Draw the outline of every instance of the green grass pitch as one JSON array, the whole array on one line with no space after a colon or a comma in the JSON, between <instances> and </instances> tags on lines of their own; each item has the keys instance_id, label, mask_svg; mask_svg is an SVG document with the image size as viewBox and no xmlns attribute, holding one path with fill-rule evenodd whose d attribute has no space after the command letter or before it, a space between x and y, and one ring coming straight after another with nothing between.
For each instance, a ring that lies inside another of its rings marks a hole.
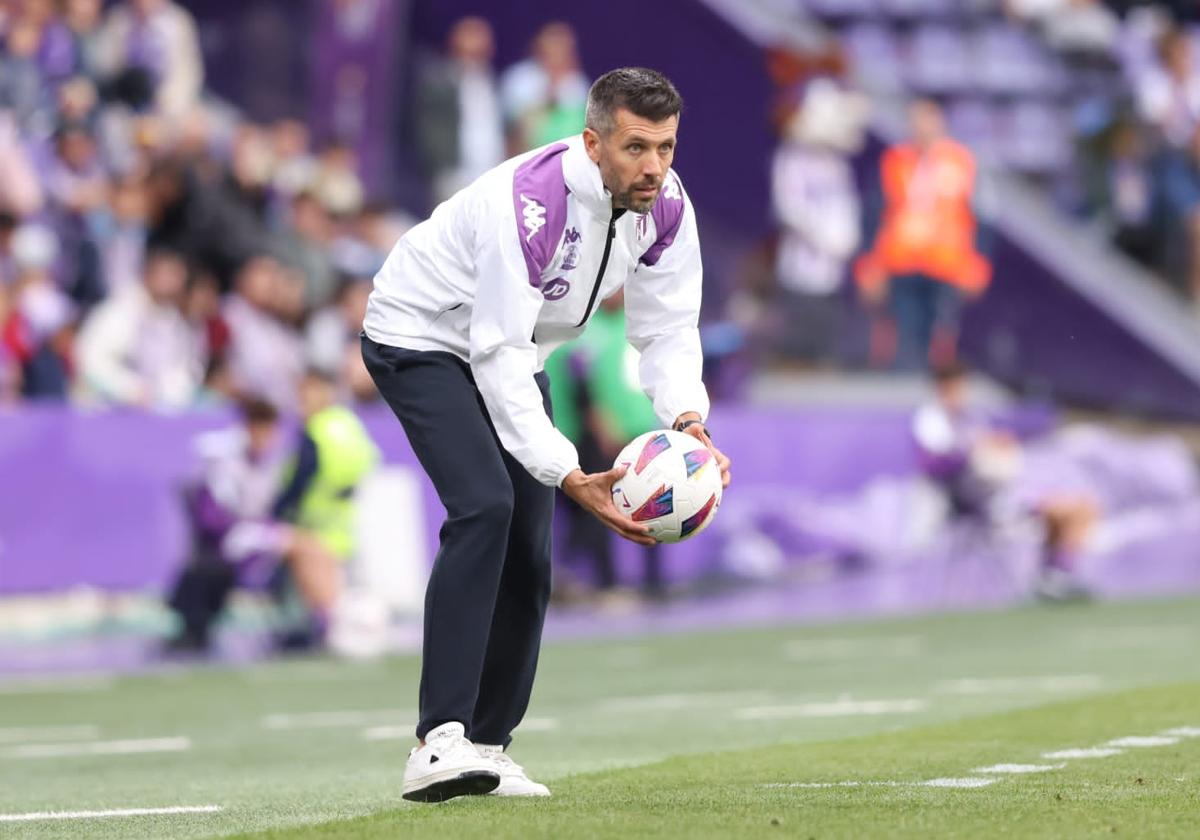
<instances>
[{"instance_id":1,"label":"green grass pitch","mask_svg":"<svg viewBox=\"0 0 1200 840\"><path fill-rule=\"evenodd\" d=\"M398 794L413 721L417 663L412 656L359 664L320 659L275 663L242 670L194 668L145 676L33 685L0 680L0 838L299 838L809 837L1200 837L1200 601L1174 600L812 626L779 627L548 645L525 731L517 733L512 755L555 791L550 801L461 800L435 806L404 804ZM20 814L212 805L209 812L16 820Z\"/></svg>"}]
</instances>

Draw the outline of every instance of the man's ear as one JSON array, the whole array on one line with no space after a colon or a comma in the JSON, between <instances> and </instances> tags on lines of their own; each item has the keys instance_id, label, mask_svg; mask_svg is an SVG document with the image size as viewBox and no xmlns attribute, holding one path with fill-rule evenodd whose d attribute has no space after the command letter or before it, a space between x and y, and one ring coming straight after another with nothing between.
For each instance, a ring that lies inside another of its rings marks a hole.
<instances>
[{"instance_id":1,"label":"man's ear","mask_svg":"<svg viewBox=\"0 0 1200 840\"><path fill-rule=\"evenodd\" d=\"M595 163L599 163L601 138L597 132L591 128L585 128L583 132L583 137L586 151L589 158Z\"/></svg>"}]
</instances>

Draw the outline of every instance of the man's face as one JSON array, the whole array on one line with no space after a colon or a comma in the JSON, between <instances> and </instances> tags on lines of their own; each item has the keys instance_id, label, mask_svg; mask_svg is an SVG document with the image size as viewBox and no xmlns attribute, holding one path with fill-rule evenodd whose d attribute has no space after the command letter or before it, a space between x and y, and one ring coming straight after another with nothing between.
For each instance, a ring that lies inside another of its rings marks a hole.
<instances>
[{"instance_id":1,"label":"man's face","mask_svg":"<svg viewBox=\"0 0 1200 840\"><path fill-rule=\"evenodd\" d=\"M655 204L665 176L673 161L678 123L678 114L657 123L636 115L622 107L615 112L615 127L608 135L602 136L589 128L584 131L585 145L589 158L598 165L605 186L611 194L614 209L626 209L639 214L648 213Z\"/></svg>"},{"instance_id":2,"label":"man's face","mask_svg":"<svg viewBox=\"0 0 1200 840\"><path fill-rule=\"evenodd\" d=\"M252 458L259 458L265 456L273 449L277 437L278 427L276 423L265 421L247 423L246 429L248 438L248 447Z\"/></svg>"}]
</instances>

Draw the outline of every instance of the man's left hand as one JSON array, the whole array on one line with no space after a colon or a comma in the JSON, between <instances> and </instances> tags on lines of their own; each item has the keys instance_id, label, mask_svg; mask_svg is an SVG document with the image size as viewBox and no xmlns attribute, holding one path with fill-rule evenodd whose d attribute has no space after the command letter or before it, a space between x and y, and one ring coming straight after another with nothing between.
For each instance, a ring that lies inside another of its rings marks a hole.
<instances>
[{"instance_id":1,"label":"man's left hand","mask_svg":"<svg viewBox=\"0 0 1200 840\"><path fill-rule=\"evenodd\" d=\"M683 433L693 436L705 444L713 454L720 470L723 489L728 487L731 481L730 460L725 454L715 447L702 422L696 422L683 429ZM681 423L687 420L695 420L700 421L699 415L694 413L688 413L678 417L674 425L676 427Z\"/></svg>"}]
</instances>

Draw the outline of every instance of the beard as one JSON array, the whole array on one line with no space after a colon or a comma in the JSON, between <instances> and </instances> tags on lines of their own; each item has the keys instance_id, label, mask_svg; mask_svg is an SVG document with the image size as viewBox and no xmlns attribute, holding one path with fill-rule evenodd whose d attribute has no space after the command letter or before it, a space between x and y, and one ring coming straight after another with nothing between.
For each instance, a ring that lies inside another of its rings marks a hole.
<instances>
[{"instance_id":1,"label":"beard","mask_svg":"<svg viewBox=\"0 0 1200 840\"><path fill-rule=\"evenodd\" d=\"M658 197L661 186L658 182L653 184L636 184L616 196L616 206L626 209L637 214L644 214L651 211ZM647 197L637 194L634 189L648 189L653 188L654 192Z\"/></svg>"}]
</instances>

